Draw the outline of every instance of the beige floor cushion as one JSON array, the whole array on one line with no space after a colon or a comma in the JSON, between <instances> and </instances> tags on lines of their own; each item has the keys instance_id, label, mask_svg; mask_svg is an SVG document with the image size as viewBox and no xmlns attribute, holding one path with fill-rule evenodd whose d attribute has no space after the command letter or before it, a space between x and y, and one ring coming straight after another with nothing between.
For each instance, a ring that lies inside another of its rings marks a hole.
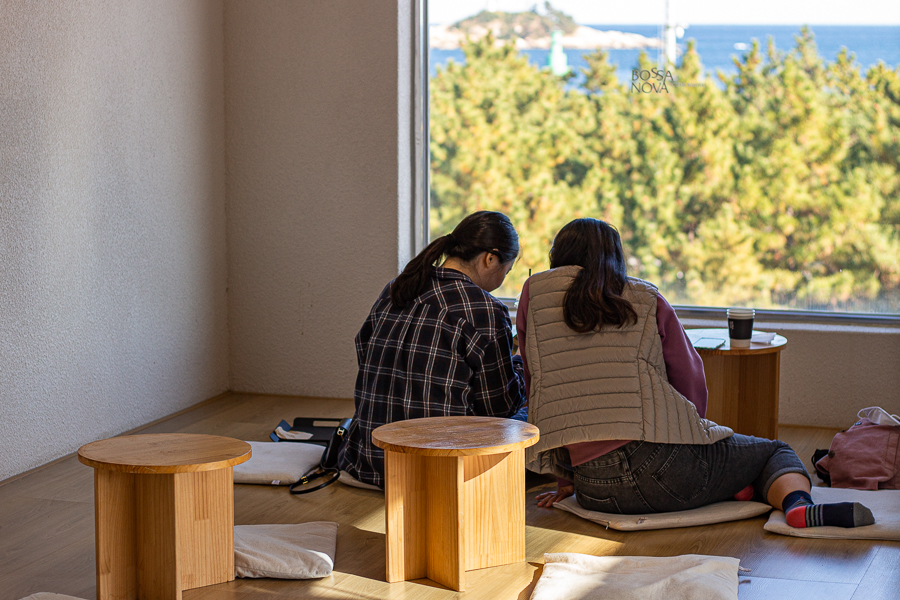
<instances>
[{"instance_id":1,"label":"beige floor cushion","mask_svg":"<svg viewBox=\"0 0 900 600\"><path fill-rule=\"evenodd\" d=\"M545 554L545 566L530 600L738 600L738 572L739 562L738 558L697 555L686 555L670 557L646 557L592 556L574 553Z\"/></svg>"},{"instance_id":2,"label":"beige floor cushion","mask_svg":"<svg viewBox=\"0 0 900 600\"><path fill-rule=\"evenodd\" d=\"M244 484L285 485L290 485L320 463L324 450L323 446L312 444L285 442L248 442L252 449L251 459L234 467L234 482Z\"/></svg>"},{"instance_id":3,"label":"beige floor cushion","mask_svg":"<svg viewBox=\"0 0 900 600\"><path fill-rule=\"evenodd\" d=\"M235 573L237 577L293 579L306 579L326 577L333 571L338 523L321 521L296 524L251 525L235 526L234 544L235 552Z\"/></svg>"},{"instance_id":4,"label":"beige floor cushion","mask_svg":"<svg viewBox=\"0 0 900 600\"><path fill-rule=\"evenodd\" d=\"M882 490L874 491L821 487L813 487L811 493L814 503L860 502L872 510L876 523L869 526L853 528L828 527L794 528L787 524L783 511L773 511L764 527L768 531L788 536L816 538L875 539L900 540L900 490Z\"/></svg>"},{"instance_id":5,"label":"beige floor cushion","mask_svg":"<svg viewBox=\"0 0 900 600\"><path fill-rule=\"evenodd\" d=\"M339 477L339 481L344 484L353 487L383 492L383 490L377 486L365 483L358 480L350 474L344 471L341 471Z\"/></svg>"},{"instance_id":6,"label":"beige floor cushion","mask_svg":"<svg viewBox=\"0 0 900 600\"><path fill-rule=\"evenodd\" d=\"M655 513L640 515L622 515L588 510L580 506L574 495L562 501L555 503L553 507L573 513L580 517L609 528L624 531L633 531L698 526L751 518L766 513L772 509L770 505L757 502L729 501L716 503L692 510L667 513Z\"/></svg>"},{"instance_id":7,"label":"beige floor cushion","mask_svg":"<svg viewBox=\"0 0 900 600\"><path fill-rule=\"evenodd\" d=\"M22 600L83 600L83 599L67 595L53 593L43 592L38 592L21 599Z\"/></svg>"}]
</instances>

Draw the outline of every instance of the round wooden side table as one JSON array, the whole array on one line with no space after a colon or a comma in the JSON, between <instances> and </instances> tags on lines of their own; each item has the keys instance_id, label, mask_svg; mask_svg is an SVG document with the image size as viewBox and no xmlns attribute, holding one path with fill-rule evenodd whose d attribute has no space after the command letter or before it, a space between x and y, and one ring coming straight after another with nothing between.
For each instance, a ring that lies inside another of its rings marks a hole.
<instances>
[{"instance_id":1,"label":"round wooden side table","mask_svg":"<svg viewBox=\"0 0 900 600\"><path fill-rule=\"evenodd\" d=\"M181 600L183 590L234 580L234 520L232 467L250 459L251 447L245 442L221 436L190 434L145 434L106 439L83 445L78 452L79 461L95 469L94 490L96 539L97 600L148 598L163 600Z\"/></svg>"},{"instance_id":2,"label":"round wooden side table","mask_svg":"<svg viewBox=\"0 0 900 600\"><path fill-rule=\"evenodd\" d=\"M787 342L785 337L778 335L768 344L751 342L750 348L731 348L727 328L715 329L697 329L685 330L694 345L701 338L721 339L725 343L719 348L714 350L697 348L703 362L709 395L706 418L717 423L731 428L738 433L777 440L778 432L780 354Z\"/></svg>"},{"instance_id":3,"label":"round wooden side table","mask_svg":"<svg viewBox=\"0 0 900 600\"><path fill-rule=\"evenodd\" d=\"M540 431L533 425L511 419L469 416L421 418L391 423L375 429L372 434L374 444L385 450L385 474L387 582L395 582L426 577L453 590L464 591L466 571L518 562L525 560L525 478L524 449L538 442Z\"/></svg>"}]
</instances>

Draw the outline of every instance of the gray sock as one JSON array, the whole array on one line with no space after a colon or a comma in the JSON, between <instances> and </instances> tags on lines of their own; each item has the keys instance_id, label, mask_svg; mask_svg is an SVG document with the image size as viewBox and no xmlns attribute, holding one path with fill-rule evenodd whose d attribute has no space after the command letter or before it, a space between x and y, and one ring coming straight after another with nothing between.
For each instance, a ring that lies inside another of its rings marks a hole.
<instances>
[{"instance_id":1,"label":"gray sock","mask_svg":"<svg viewBox=\"0 0 900 600\"><path fill-rule=\"evenodd\" d=\"M853 503L853 519L854 527L866 526L874 524L875 522L874 516L870 509L859 503Z\"/></svg>"}]
</instances>

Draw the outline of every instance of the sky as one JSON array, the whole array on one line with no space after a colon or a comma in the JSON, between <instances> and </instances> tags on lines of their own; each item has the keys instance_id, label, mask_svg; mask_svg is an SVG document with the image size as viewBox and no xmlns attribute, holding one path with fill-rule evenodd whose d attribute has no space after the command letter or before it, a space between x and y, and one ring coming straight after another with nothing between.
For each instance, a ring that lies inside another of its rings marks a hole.
<instances>
[{"instance_id":1,"label":"sky","mask_svg":"<svg viewBox=\"0 0 900 600\"><path fill-rule=\"evenodd\" d=\"M739 2L728 0L669 0L677 22L687 24L700 24L869 25L900 25L900 0L758 0ZM550 0L553 6L573 16L580 24L661 24L665 18L665 0ZM495 11L518 12L530 9L539 2L543 6L543 0L427 0L430 24L449 24L488 8Z\"/></svg>"}]
</instances>

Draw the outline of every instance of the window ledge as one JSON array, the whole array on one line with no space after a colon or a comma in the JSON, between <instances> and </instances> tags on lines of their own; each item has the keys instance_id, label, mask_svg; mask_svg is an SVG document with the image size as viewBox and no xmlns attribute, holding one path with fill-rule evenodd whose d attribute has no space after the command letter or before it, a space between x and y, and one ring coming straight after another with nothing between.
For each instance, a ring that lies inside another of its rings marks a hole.
<instances>
[{"instance_id":1,"label":"window ledge","mask_svg":"<svg viewBox=\"0 0 900 600\"><path fill-rule=\"evenodd\" d=\"M900 333L900 315L852 313L834 313L822 311L797 311L762 309L756 309L755 326L778 324L784 329L842 331L866 331L874 333ZM680 320L687 322L692 326L703 325L726 326L726 308L686 306L677 305L673 307Z\"/></svg>"},{"instance_id":2,"label":"window ledge","mask_svg":"<svg viewBox=\"0 0 900 600\"><path fill-rule=\"evenodd\" d=\"M756 309L755 326L760 328L771 327L776 324L782 329L839 332L900 333L900 315L892 314L838 313L820 311L799 311ZM685 325L692 327L726 327L726 308L675 305L676 314ZM499 298L510 311L511 317L515 320L515 298Z\"/></svg>"}]
</instances>

